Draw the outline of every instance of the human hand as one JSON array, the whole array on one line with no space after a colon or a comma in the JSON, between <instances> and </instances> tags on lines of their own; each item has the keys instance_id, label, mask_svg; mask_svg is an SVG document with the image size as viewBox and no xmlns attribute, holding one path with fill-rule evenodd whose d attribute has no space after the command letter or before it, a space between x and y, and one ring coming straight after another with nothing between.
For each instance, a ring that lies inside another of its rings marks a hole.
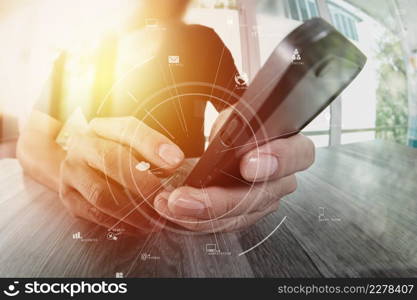
<instances>
[{"instance_id":1,"label":"human hand","mask_svg":"<svg viewBox=\"0 0 417 300\"><path fill-rule=\"evenodd\" d=\"M247 181L241 180L240 185L232 187L208 187L201 189L190 187L180 187L171 192L164 191L155 198L154 206L157 211L168 219L190 230L206 232L225 231L231 231L243 228L252 224L268 214L278 209L280 198L295 191L297 185L295 176L296 172L304 170L314 162L314 146L310 139L299 134L288 138L275 140L249 152L241 158L240 169L241 175ZM215 125L210 136L214 136L216 132L221 126ZM221 123L227 118L228 111L220 119Z\"/></svg>"},{"instance_id":2,"label":"human hand","mask_svg":"<svg viewBox=\"0 0 417 300\"><path fill-rule=\"evenodd\" d=\"M83 218L108 228L118 227L117 229L133 234L141 232L149 232L157 223L155 219L157 215L152 207L153 198L162 187L159 178L150 171L154 169L162 170L167 173L173 172L182 162L184 158L184 154L172 141L135 118L131 117L123 117L121 118L103 118L95 119L90 122L91 133L71 137L66 158L61 164L60 183L60 196L64 204L75 216ZM151 166L151 170L138 169L136 168L142 159Z\"/></svg>"}]
</instances>

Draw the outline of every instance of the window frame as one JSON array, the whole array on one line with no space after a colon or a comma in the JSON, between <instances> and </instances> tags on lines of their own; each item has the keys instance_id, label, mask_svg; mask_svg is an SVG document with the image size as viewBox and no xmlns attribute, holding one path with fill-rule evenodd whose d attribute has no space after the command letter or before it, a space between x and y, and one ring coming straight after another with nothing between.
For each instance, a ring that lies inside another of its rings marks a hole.
<instances>
[{"instance_id":1,"label":"window frame","mask_svg":"<svg viewBox=\"0 0 417 300\"><path fill-rule=\"evenodd\" d=\"M319 12L318 12L316 0L286 0L286 5L290 8L288 17L290 17L293 19L300 21L304 21L311 18L319 16ZM303 9L301 4L303 4L305 11L306 16L303 16ZM297 16L296 18L293 14L295 8L296 10ZM312 6L316 6L314 7L312 9Z\"/></svg>"}]
</instances>

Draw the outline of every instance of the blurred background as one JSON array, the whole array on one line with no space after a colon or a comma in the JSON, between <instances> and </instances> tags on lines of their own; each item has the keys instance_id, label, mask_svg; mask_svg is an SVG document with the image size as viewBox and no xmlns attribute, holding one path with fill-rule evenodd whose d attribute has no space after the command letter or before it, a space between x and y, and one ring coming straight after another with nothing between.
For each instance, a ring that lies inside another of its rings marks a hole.
<instances>
[{"instance_id":1,"label":"blurred background","mask_svg":"<svg viewBox=\"0 0 417 300\"><path fill-rule=\"evenodd\" d=\"M368 57L366 68L336 102L303 131L310 136L318 147L381 139L417 148L417 18L413 15L417 8L417 1L410 0L195 0L186 17L187 22L205 25L215 29L233 54L237 67L252 79L278 43L292 30L307 19L319 16L329 21L343 34L358 46ZM0 158L14 157L16 140L33 106L47 88L53 89L54 82L50 80L52 73L60 62L60 52L65 51L66 59L60 70L63 74L63 97L69 101L85 102L93 96L94 68L94 50L104 36L110 32L123 35L126 21L137 5L138 0L0 0ZM206 135L217 114L213 107L208 105L206 113ZM122 64L126 57L116 59L116 63ZM124 56L129 56L129 52L124 51Z\"/></svg>"}]
</instances>

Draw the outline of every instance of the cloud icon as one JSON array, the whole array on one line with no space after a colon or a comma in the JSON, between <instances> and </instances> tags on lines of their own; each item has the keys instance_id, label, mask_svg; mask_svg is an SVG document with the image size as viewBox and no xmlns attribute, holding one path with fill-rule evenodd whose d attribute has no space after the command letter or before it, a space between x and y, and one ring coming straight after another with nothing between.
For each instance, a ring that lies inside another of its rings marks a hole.
<instances>
[{"instance_id":1,"label":"cloud icon","mask_svg":"<svg viewBox=\"0 0 417 300\"><path fill-rule=\"evenodd\" d=\"M141 161L143 162L141 162L136 165L136 169L142 172L145 171L149 170L150 168L150 164L147 162Z\"/></svg>"}]
</instances>

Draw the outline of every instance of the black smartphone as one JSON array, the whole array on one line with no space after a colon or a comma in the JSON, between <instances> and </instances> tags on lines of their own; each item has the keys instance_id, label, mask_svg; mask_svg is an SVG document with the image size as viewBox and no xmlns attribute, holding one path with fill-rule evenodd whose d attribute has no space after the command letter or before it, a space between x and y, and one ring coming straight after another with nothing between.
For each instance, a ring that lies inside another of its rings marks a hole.
<instances>
[{"instance_id":1,"label":"black smartphone","mask_svg":"<svg viewBox=\"0 0 417 300\"><path fill-rule=\"evenodd\" d=\"M314 18L304 23L289 34L277 47L234 107L233 112L228 118L183 184L200 188L213 185L228 186L242 183L239 167L241 157L250 150L272 140L297 134L328 106L347 87L363 68L366 62L366 57L356 46L341 34L331 25L320 18Z\"/></svg>"}]
</instances>

